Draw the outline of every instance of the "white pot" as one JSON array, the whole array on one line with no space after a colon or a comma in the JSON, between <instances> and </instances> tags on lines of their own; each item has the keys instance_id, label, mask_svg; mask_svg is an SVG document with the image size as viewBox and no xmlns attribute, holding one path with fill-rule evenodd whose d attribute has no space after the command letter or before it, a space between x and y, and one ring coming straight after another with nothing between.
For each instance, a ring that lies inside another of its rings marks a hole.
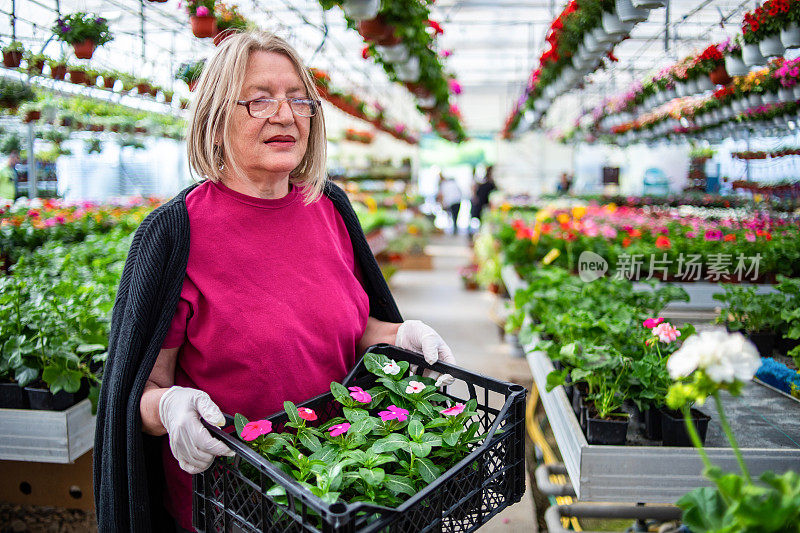
<instances>
[{"instance_id":1,"label":"white pot","mask_svg":"<svg viewBox=\"0 0 800 533\"><path fill-rule=\"evenodd\" d=\"M584 34L584 38L583 43L586 50L592 54L596 54L601 50L602 44L597 41L592 32L588 32Z\"/></svg>"},{"instance_id":2,"label":"white pot","mask_svg":"<svg viewBox=\"0 0 800 533\"><path fill-rule=\"evenodd\" d=\"M762 95L757 93L750 93L747 98L747 102L748 108L758 107L758 106L762 105Z\"/></svg>"},{"instance_id":3,"label":"white pot","mask_svg":"<svg viewBox=\"0 0 800 533\"><path fill-rule=\"evenodd\" d=\"M762 103L764 105L776 104L779 100L777 93L768 92L764 92L761 97Z\"/></svg>"},{"instance_id":4,"label":"white pot","mask_svg":"<svg viewBox=\"0 0 800 533\"><path fill-rule=\"evenodd\" d=\"M790 88L781 87L778 92L778 97L781 102L792 102L795 100L794 95L794 91Z\"/></svg>"},{"instance_id":5,"label":"white pot","mask_svg":"<svg viewBox=\"0 0 800 533\"><path fill-rule=\"evenodd\" d=\"M794 95L794 99L796 100L800 100L800 84L796 85L792 88Z\"/></svg>"},{"instance_id":6,"label":"white pot","mask_svg":"<svg viewBox=\"0 0 800 533\"><path fill-rule=\"evenodd\" d=\"M800 26L793 24L781 30L780 34L780 38L781 42L786 49L800 48Z\"/></svg>"},{"instance_id":7,"label":"white pot","mask_svg":"<svg viewBox=\"0 0 800 533\"><path fill-rule=\"evenodd\" d=\"M745 76L748 72L747 66L744 63L741 58L731 55L726 55L724 61L725 59L725 66L727 73L731 76Z\"/></svg>"},{"instance_id":8,"label":"white pot","mask_svg":"<svg viewBox=\"0 0 800 533\"><path fill-rule=\"evenodd\" d=\"M397 77L401 82L413 82L418 80L420 75L420 69L419 58L415 56L411 56L405 63L399 63L394 66Z\"/></svg>"},{"instance_id":9,"label":"white pot","mask_svg":"<svg viewBox=\"0 0 800 533\"><path fill-rule=\"evenodd\" d=\"M666 0L632 0L633 6L637 8L645 8L650 10L666 6Z\"/></svg>"},{"instance_id":10,"label":"white pot","mask_svg":"<svg viewBox=\"0 0 800 533\"><path fill-rule=\"evenodd\" d=\"M539 112L543 112L549 107L549 103L548 102L541 99L539 99L533 102L534 111L535 110Z\"/></svg>"},{"instance_id":11,"label":"white pot","mask_svg":"<svg viewBox=\"0 0 800 533\"><path fill-rule=\"evenodd\" d=\"M623 35L627 33L625 25L620 20L616 12L612 13L603 11L602 16L602 26L606 33L612 35Z\"/></svg>"},{"instance_id":12,"label":"white pot","mask_svg":"<svg viewBox=\"0 0 800 533\"><path fill-rule=\"evenodd\" d=\"M649 13L648 9L635 8L630 0L616 0L615 3L617 13L621 22L641 22L647 20Z\"/></svg>"},{"instance_id":13,"label":"white pot","mask_svg":"<svg viewBox=\"0 0 800 533\"><path fill-rule=\"evenodd\" d=\"M733 100L731 103L731 107L735 114L739 114L745 111L746 102L742 100L738 99L737 100Z\"/></svg>"},{"instance_id":14,"label":"white pot","mask_svg":"<svg viewBox=\"0 0 800 533\"><path fill-rule=\"evenodd\" d=\"M782 43L779 35L772 35L762 40L759 44L759 49L761 53L765 58L769 57L782 56L785 51L785 49Z\"/></svg>"},{"instance_id":15,"label":"white pot","mask_svg":"<svg viewBox=\"0 0 800 533\"><path fill-rule=\"evenodd\" d=\"M698 92L701 92L715 90L715 85L711 82L709 77L704 75L699 77L695 79L696 87L697 85Z\"/></svg>"},{"instance_id":16,"label":"white pot","mask_svg":"<svg viewBox=\"0 0 800 533\"><path fill-rule=\"evenodd\" d=\"M749 67L764 65L766 61L761 52L758 44L744 44L742 47L742 59L745 65Z\"/></svg>"},{"instance_id":17,"label":"white pot","mask_svg":"<svg viewBox=\"0 0 800 533\"><path fill-rule=\"evenodd\" d=\"M700 92L698 89L696 80L692 79L685 81L687 96L691 96L696 94Z\"/></svg>"},{"instance_id":18,"label":"white pot","mask_svg":"<svg viewBox=\"0 0 800 533\"><path fill-rule=\"evenodd\" d=\"M591 30L591 32L594 37L599 43L608 44L614 42L614 35L610 35L601 25L596 27Z\"/></svg>"},{"instance_id":19,"label":"white pot","mask_svg":"<svg viewBox=\"0 0 800 533\"><path fill-rule=\"evenodd\" d=\"M577 53L575 54L574 54L571 60L573 66L576 70L581 71L585 68L586 64L584 60Z\"/></svg>"},{"instance_id":20,"label":"white pot","mask_svg":"<svg viewBox=\"0 0 800 533\"><path fill-rule=\"evenodd\" d=\"M354 20L359 21L375 18L378 13L381 4L380 0L345 0L342 4L342 8L346 16Z\"/></svg>"},{"instance_id":21,"label":"white pot","mask_svg":"<svg viewBox=\"0 0 800 533\"><path fill-rule=\"evenodd\" d=\"M674 88L667 89L665 93L665 101L669 101L677 97L678 96L675 88L673 87Z\"/></svg>"},{"instance_id":22,"label":"white pot","mask_svg":"<svg viewBox=\"0 0 800 533\"><path fill-rule=\"evenodd\" d=\"M678 97L683 97L687 96L687 86L685 83L681 82L676 82L675 85L675 89L674 89Z\"/></svg>"},{"instance_id":23,"label":"white pot","mask_svg":"<svg viewBox=\"0 0 800 533\"><path fill-rule=\"evenodd\" d=\"M437 101L434 95L427 97L418 97L417 103L420 107L428 109L435 106Z\"/></svg>"},{"instance_id":24,"label":"white pot","mask_svg":"<svg viewBox=\"0 0 800 533\"><path fill-rule=\"evenodd\" d=\"M384 61L391 63L402 63L407 61L409 56L409 51L405 44L401 43L400 44L389 46L375 45L376 51L380 54Z\"/></svg>"}]
</instances>

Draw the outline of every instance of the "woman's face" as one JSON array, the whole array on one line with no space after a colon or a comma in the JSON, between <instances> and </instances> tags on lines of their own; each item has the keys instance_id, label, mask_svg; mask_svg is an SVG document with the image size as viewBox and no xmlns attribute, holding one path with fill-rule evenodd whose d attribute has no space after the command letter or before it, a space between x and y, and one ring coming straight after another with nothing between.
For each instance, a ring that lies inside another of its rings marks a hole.
<instances>
[{"instance_id":1,"label":"woman's face","mask_svg":"<svg viewBox=\"0 0 800 533\"><path fill-rule=\"evenodd\" d=\"M305 154L308 142L311 118L299 116L293 113L288 102L282 102L276 114L268 118L254 118L249 115L246 106L237 105L231 121L231 145L227 147L245 172L251 178L259 174L288 174L298 166ZM272 52L256 51L251 54L248 60L243 88L238 100L248 101L257 98L305 98L309 97L292 62L284 55Z\"/></svg>"}]
</instances>

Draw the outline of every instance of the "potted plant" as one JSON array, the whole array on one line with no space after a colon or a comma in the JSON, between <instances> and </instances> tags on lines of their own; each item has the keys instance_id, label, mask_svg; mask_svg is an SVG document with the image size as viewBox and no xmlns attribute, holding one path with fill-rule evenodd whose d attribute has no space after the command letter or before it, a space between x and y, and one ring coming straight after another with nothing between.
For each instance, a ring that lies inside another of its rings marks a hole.
<instances>
[{"instance_id":1,"label":"potted plant","mask_svg":"<svg viewBox=\"0 0 800 533\"><path fill-rule=\"evenodd\" d=\"M140 95L149 94L150 92L150 85L147 79L140 78L136 80L136 86L137 90Z\"/></svg>"},{"instance_id":2,"label":"potted plant","mask_svg":"<svg viewBox=\"0 0 800 533\"><path fill-rule=\"evenodd\" d=\"M189 99L181 97L179 101L179 105L180 109L184 109L184 110L188 108L190 103Z\"/></svg>"},{"instance_id":3,"label":"potted plant","mask_svg":"<svg viewBox=\"0 0 800 533\"><path fill-rule=\"evenodd\" d=\"M99 77L99 71L94 69L88 68L85 71L85 84L91 87L95 86L97 82L97 78Z\"/></svg>"},{"instance_id":4,"label":"potted plant","mask_svg":"<svg viewBox=\"0 0 800 533\"><path fill-rule=\"evenodd\" d=\"M86 75L85 68L81 65L69 65L67 68L70 82L76 84L85 84L86 80Z\"/></svg>"},{"instance_id":5,"label":"potted plant","mask_svg":"<svg viewBox=\"0 0 800 533\"><path fill-rule=\"evenodd\" d=\"M163 90L161 92L164 98L164 102L168 104L171 103L174 95L174 91L165 89L161 89Z\"/></svg>"},{"instance_id":6,"label":"potted plant","mask_svg":"<svg viewBox=\"0 0 800 533\"><path fill-rule=\"evenodd\" d=\"M56 20L52 28L54 35L60 40L73 46L76 57L82 59L90 59L96 47L105 44L113 39L106 19L92 14L81 12L77 12Z\"/></svg>"},{"instance_id":7,"label":"potted plant","mask_svg":"<svg viewBox=\"0 0 800 533\"><path fill-rule=\"evenodd\" d=\"M759 43L759 49L761 53L765 58L782 56L785 50L780 38L780 33L783 27L788 24L788 19L787 12L783 10L788 10L788 3L783 0L767 0L761 7L765 15L762 22L764 33Z\"/></svg>"},{"instance_id":8,"label":"potted plant","mask_svg":"<svg viewBox=\"0 0 800 533\"><path fill-rule=\"evenodd\" d=\"M29 74L34 75L42 75L47 56L43 54L34 54L30 52L26 52L24 56Z\"/></svg>"},{"instance_id":9,"label":"potted plant","mask_svg":"<svg viewBox=\"0 0 800 533\"><path fill-rule=\"evenodd\" d=\"M204 64L203 59L198 61L193 61L182 63L176 72L176 78L185 82L189 87L190 91L194 90L194 88L201 75Z\"/></svg>"},{"instance_id":10,"label":"potted plant","mask_svg":"<svg viewBox=\"0 0 800 533\"><path fill-rule=\"evenodd\" d=\"M50 74L51 78L58 80L64 80L67 72L67 62L63 59L58 59L54 60L52 59L47 61L50 69Z\"/></svg>"},{"instance_id":11,"label":"potted plant","mask_svg":"<svg viewBox=\"0 0 800 533\"><path fill-rule=\"evenodd\" d=\"M40 102L30 101L21 105L19 109L19 114L22 118L23 122L28 123L37 121L41 119L41 114L42 106Z\"/></svg>"},{"instance_id":12,"label":"potted plant","mask_svg":"<svg viewBox=\"0 0 800 533\"><path fill-rule=\"evenodd\" d=\"M763 358L771 356L782 325L781 312L785 304L785 297L782 293L756 294L755 287L723 284L724 294L714 294L714 299L722 302L724 308L717 322L725 325L730 332L743 332L756 347Z\"/></svg>"},{"instance_id":13,"label":"potted plant","mask_svg":"<svg viewBox=\"0 0 800 533\"><path fill-rule=\"evenodd\" d=\"M28 84L15 80L0 78L0 107L14 109L24 102L33 100L35 95L32 89Z\"/></svg>"},{"instance_id":14,"label":"potted plant","mask_svg":"<svg viewBox=\"0 0 800 533\"><path fill-rule=\"evenodd\" d=\"M248 26L248 22L239 11L237 5L233 4L228 5L224 3L220 2L215 5L214 11L216 19L217 33L214 37L213 41L216 47L227 38L233 35L238 31L245 31Z\"/></svg>"},{"instance_id":15,"label":"potted plant","mask_svg":"<svg viewBox=\"0 0 800 533\"><path fill-rule=\"evenodd\" d=\"M215 0L187 0L186 7L190 18L190 22L193 34L199 38L206 38L213 37L217 32L217 21L214 14L215 4Z\"/></svg>"},{"instance_id":16,"label":"potted plant","mask_svg":"<svg viewBox=\"0 0 800 533\"><path fill-rule=\"evenodd\" d=\"M136 87L137 79L132 75L125 73L117 73L117 78L122 84L122 88L123 92L131 93Z\"/></svg>"},{"instance_id":17,"label":"potted plant","mask_svg":"<svg viewBox=\"0 0 800 533\"><path fill-rule=\"evenodd\" d=\"M13 41L2 48L3 58L3 63L6 68L16 68L20 66L23 55L25 52L23 45L17 41Z\"/></svg>"},{"instance_id":18,"label":"potted plant","mask_svg":"<svg viewBox=\"0 0 800 533\"><path fill-rule=\"evenodd\" d=\"M763 39L766 32L764 25L764 14L762 8L758 7L753 12L749 12L744 15L742 26L742 58L747 67L763 65L766 61L761 52L759 46L759 42Z\"/></svg>"},{"instance_id":19,"label":"potted plant","mask_svg":"<svg viewBox=\"0 0 800 533\"><path fill-rule=\"evenodd\" d=\"M381 5L380 0L343 0L341 7L347 17L355 21L360 21L374 18L380 9Z\"/></svg>"},{"instance_id":20,"label":"potted plant","mask_svg":"<svg viewBox=\"0 0 800 533\"><path fill-rule=\"evenodd\" d=\"M786 5L787 9L785 22L780 32L780 36L781 42L786 49L800 48L800 6L795 2L791 2Z\"/></svg>"}]
</instances>

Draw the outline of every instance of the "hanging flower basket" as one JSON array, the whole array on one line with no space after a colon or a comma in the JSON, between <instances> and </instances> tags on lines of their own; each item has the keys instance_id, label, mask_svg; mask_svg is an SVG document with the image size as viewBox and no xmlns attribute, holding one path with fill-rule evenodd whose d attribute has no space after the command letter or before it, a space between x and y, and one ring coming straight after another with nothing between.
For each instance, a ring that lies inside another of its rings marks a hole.
<instances>
[{"instance_id":1,"label":"hanging flower basket","mask_svg":"<svg viewBox=\"0 0 800 533\"><path fill-rule=\"evenodd\" d=\"M666 0L632 0L633 6L637 8L642 8L651 10L666 6Z\"/></svg>"},{"instance_id":2,"label":"hanging flower basket","mask_svg":"<svg viewBox=\"0 0 800 533\"><path fill-rule=\"evenodd\" d=\"M53 34L60 40L73 46L76 57L83 59L91 58L96 47L111 41L113 37L109 30L107 19L89 13L77 12L57 19L52 28Z\"/></svg>"},{"instance_id":3,"label":"hanging flower basket","mask_svg":"<svg viewBox=\"0 0 800 533\"><path fill-rule=\"evenodd\" d=\"M604 11L602 15L602 26L607 34L618 36L626 34L626 28L615 12L606 12Z\"/></svg>"},{"instance_id":4,"label":"hanging flower basket","mask_svg":"<svg viewBox=\"0 0 800 533\"><path fill-rule=\"evenodd\" d=\"M358 32L365 40L373 42L381 41L390 38L394 32L394 28L390 25L386 24L381 16L378 16L374 18L360 21L358 25Z\"/></svg>"},{"instance_id":5,"label":"hanging flower basket","mask_svg":"<svg viewBox=\"0 0 800 533\"><path fill-rule=\"evenodd\" d=\"M368 20L374 18L378 13L381 4L380 0L344 0L341 6L344 12L347 17L356 21Z\"/></svg>"},{"instance_id":6,"label":"hanging flower basket","mask_svg":"<svg viewBox=\"0 0 800 533\"><path fill-rule=\"evenodd\" d=\"M617 13L621 22L641 22L646 21L649 15L649 10L637 8L632 4L631 0L616 0L615 4Z\"/></svg>"},{"instance_id":7,"label":"hanging flower basket","mask_svg":"<svg viewBox=\"0 0 800 533\"><path fill-rule=\"evenodd\" d=\"M28 59L28 72L32 75L42 75L44 67L45 61L44 59L38 59L34 60Z\"/></svg>"},{"instance_id":8,"label":"hanging flower basket","mask_svg":"<svg viewBox=\"0 0 800 533\"><path fill-rule=\"evenodd\" d=\"M761 52L758 44L748 43L742 45L742 59L745 65L749 67L763 65L766 61Z\"/></svg>"},{"instance_id":9,"label":"hanging flower basket","mask_svg":"<svg viewBox=\"0 0 800 533\"><path fill-rule=\"evenodd\" d=\"M711 82L717 85L726 85L732 81L732 79L729 75L724 64L721 64L714 69L709 75Z\"/></svg>"},{"instance_id":10,"label":"hanging flower basket","mask_svg":"<svg viewBox=\"0 0 800 533\"><path fill-rule=\"evenodd\" d=\"M215 36L217 32L217 22L215 16L191 16L190 21L193 34L199 38L209 38Z\"/></svg>"},{"instance_id":11,"label":"hanging flower basket","mask_svg":"<svg viewBox=\"0 0 800 533\"><path fill-rule=\"evenodd\" d=\"M81 42L73 44L73 49L76 57L82 59L88 59L92 58L96 45L93 41L87 39Z\"/></svg>"},{"instance_id":12,"label":"hanging flower basket","mask_svg":"<svg viewBox=\"0 0 800 533\"><path fill-rule=\"evenodd\" d=\"M26 114L23 120L26 123L28 123L36 121L40 119L41 117L41 111L39 110L31 110L26 113Z\"/></svg>"},{"instance_id":13,"label":"hanging flower basket","mask_svg":"<svg viewBox=\"0 0 800 533\"><path fill-rule=\"evenodd\" d=\"M765 58L770 57L782 56L785 51L785 49L781 41L779 34L773 34L760 41L758 46L761 53Z\"/></svg>"},{"instance_id":14,"label":"hanging flower basket","mask_svg":"<svg viewBox=\"0 0 800 533\"><path fill-rule=\"evenodd\" d=\"M780 39L783 45L787 49L800 48L800 26L793 24L781 30L780 35Z\"/></svg>"},{"instance_id":15,"label":"hanging flower basket","mask_svg":"<svg viewBox=\"0 0 800 533\"><path fill-rule=\"evenodd\" d=\"M136 87L139 94L141 95L145 94L149 94L150 90L150 86L148 83L144 82L139 82L141 83L137 83Z\"/></svg>"},{"instance_id":16,"label":"hanging flower basket","mask_svg":"<svg viewBox=\"0 0 800 533\"><path fill-rule=\"evenodd\" d=\"M741 57L739 57L732 55L726 55L725 58L725 70L729 76L743 76L748 73L748 69Z\"/></svg>"},{"instance_id":17,"label":"hanging flower basket","mask_svg":"<svg viewBox=\"0 0 800 533\"><path fill-rule=\"evenodd\" d=\"M22 51L11 50L9 51L3 51L3 63L6 68L16 68L20 66L22 58Z\"/></svg>"}]
</instances>

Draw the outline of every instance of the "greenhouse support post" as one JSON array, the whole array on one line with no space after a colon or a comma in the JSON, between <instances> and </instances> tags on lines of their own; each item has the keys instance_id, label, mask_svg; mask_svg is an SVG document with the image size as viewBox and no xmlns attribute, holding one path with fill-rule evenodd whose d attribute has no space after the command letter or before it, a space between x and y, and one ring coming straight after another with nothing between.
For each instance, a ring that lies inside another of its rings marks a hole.
<instances>
[{"instance_id":1,"label":"greenhouse support post","mask_svg":"<svg viewBox=\"0 0 800 533\"><path fill-rule=\"evenodd\" d=\"M35 135L34 128L34 122L28 122L28 138L27 147L28 155L27 159L28 171L28 194L30 200L38 196L36 174L36 164L34 148Z\"/></svg>"}]
</instances>

